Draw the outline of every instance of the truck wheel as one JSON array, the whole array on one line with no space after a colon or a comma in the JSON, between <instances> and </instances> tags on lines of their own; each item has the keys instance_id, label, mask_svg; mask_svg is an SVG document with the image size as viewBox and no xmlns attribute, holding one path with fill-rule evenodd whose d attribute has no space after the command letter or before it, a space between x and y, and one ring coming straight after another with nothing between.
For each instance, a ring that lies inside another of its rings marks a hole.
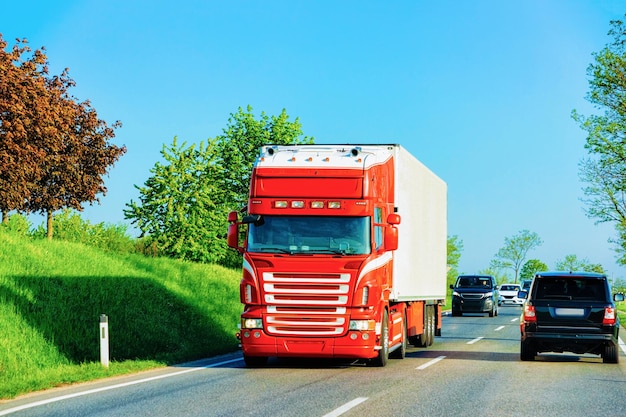
<instances>
[{"instance_id":1,"label":"truck wheel","mask_svg":"<svg viewBox=\"0 0 626 417\"><path fill-rule=\"evenodd\" d=\"M381 348L378 352L378 357L374 361L375 366L383 367L386 366L389 356L389 336L388 317L388 313L386 309L383 314L383 317L381 325Z\"/></svg>"},{"instance_id":2,"label":"truck wheel","mask_svg":"<svg viewBox=\"0 0 626 417\"><path fill-rule=\"evenodd\" d=\"M426 347L430 346L434 343L435 331L436 324L435 321L435 315L433 306L426 306L424 312L424 329L423 333L419 337L419 347Z\"/></svg>"},{"instance_id":3,"label":"truck wheel","mask_svg":"<svg viewBox=\"0 0 626 417\"><path fill-rule=\"evenodd\" d=\"M434 342L435 334L436 330L435 311L435 310L434 306L429 306L428 309L428 346L432 346Z\"/></svg>"},{"instance_id":4,"label":"truck wheel","mask_svg":"<svg viewBox=\"0 0 626 417\"><path fill-rule=\"evenodd\" d=\"M602 354L603 363L611 363L615 364L619 363L619 356L616 345L608 345L608 344L604 346Z\"/></svg>"},{"instance_id":5,"label":"truck wheel","mask_svg":"<svg viewBox=\"0 0 626 417\"><path fill-rule=\"evenodd\" d=\"M520 348L520 359L523 361L533 361L537 353L536 351L530 342L526 341L521 341Z\"/></svg>"},{"instance_id":6,"label":"truck wheel","mask_svg":"<svg viewBox=\"0 0 626 417\"><path fill-rule=\"evenodd\" d=\"M404 359L406 355L407 347L407 338L408 340L407 331L406 317L407 316L403 317L402 327L402 331L403 339L401 344L399 348L398 348L390 354L390 358L391 357L395 359Z\"/></svg>"},{"instance_id":7,"label":"truck wheel","mask_svg":"<svg viewBox=\"0 0 626 417\"><path fill-rule=\"evenodd\" d=\"M244 361L247 366L253 368L260 367L265 366L268 360L268 357L259 357L253 356L243 355Z\"/></svg>"}]
</instances>

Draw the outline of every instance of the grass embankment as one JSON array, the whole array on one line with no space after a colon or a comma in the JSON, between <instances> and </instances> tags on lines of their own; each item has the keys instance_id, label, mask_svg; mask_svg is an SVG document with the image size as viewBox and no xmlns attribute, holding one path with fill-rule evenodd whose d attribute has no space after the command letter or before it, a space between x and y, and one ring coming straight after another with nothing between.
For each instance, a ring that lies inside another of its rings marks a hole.
<instances>
[{"instance_id":1,"label":"grass embankment","mask_svg":"<svg viewBox=\"0 0 626 417\"><path fill-rule=\"evenodd\" d=\"M35 240L0 230L0 399L7 399L28 392L182 362L236 350L238 345L235 335L241 310L238 291L240 272L213 265L205 265L160 258L148 258L134 254L120 255L108 253L85 245L59 241ZM107 370L100 363L99 317L102 313L108 316L111 364Z\"/></svg>"}]
</instances>

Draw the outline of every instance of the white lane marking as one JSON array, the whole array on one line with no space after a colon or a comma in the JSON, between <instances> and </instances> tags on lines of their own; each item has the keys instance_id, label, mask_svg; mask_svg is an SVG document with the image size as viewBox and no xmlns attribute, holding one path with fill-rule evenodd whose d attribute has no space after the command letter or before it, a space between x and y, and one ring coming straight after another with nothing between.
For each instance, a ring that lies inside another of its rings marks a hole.
<instances>
[{"instance_id":1,"label":"white lane marking","mask_svg":"<svg viewBox=\"0 0 626 417\"><path fill-rule=\"evenodd\" d=\"M447 356L440 356L436 358L416 368L417 370L421 370L425 369L430 366L440 361L446 357Z\"/></svg>"},{"instance_id":2,"label":"white lane marking","mask_svg":"<svg viewBox=\"0 0 626 417\"><path fill-rule=\"evenodd\" d=\"M337 417L353 408L368 399L367 397L359 397L355 399L334 410L329 413L324 415L323 417Z\"/></svg>"},{"instance_id":3,"label":"white lane marking","mask_svg":"<svg viewBox=\"0 0 626 417\"><path fill-rule=\"evenodd\" d=\"M513 319L512 318L511 322L514 322L520 319L517 317Z\"/></svg>"},{"instance_id":4,"label":"white lane marking","mask_svg":"<svg viewBox=\"0 0 626 417\"><path fill-rule=\"evenodd\" d=\"M0 417L11 413L64 400L111 390L144 383L157 380L193 372L209 368L217 367L226 364L243 360L241 358L229 360L211 364L205 366L192 368L172 373L147 378L114 385L94 389L71 394L65 395L31 403L4 410L0 410Z\"/></svg>"},{"instance_id":5,"label":"white lane marking","mask_svg":"<svg viewBox=\"0 0 626 417\"><path fill-rule=\"evenodd\" d=\"M479 341L485 337L479 337L477 338L472 340L466 343L469 345L473 344Z\"/></svg>"},{"instance_id":6,"label":"white lane marking","mask_svg":"<svg viewBox=\"0 0 626 417\"><path fill-rule=\"evenodd\" d=\"M501 330L505 328L505 326L500 326L494 330L497 331Z\"/></svg>"},{"instance_id":7,"label":"white lane marking","mask_svg":"<svg viewBox=\"0 0 626 417\"><path fill-rule=\"evenodd\" d=\"M626 354L626 345L622 339L618 335L618 342L620 347L625 354Z\"/></svg>"}]
</instances>

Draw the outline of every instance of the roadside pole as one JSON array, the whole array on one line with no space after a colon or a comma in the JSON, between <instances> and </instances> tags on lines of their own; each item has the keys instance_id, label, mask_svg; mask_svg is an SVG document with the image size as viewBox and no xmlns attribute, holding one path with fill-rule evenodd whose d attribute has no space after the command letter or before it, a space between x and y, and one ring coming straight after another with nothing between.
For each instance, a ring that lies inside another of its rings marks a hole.
<instances>
[{"instance_id":1,"label":"roadside pole","mask_svg":"<svg viewBox=\"0 0 626 417\"><path fill-rule=\"evenodd\" d=\"M100 355L101 363L105 368L109 368L109 346L108 323L108 317L104 314L100 314Z\"/></svg>"}]
</instances>

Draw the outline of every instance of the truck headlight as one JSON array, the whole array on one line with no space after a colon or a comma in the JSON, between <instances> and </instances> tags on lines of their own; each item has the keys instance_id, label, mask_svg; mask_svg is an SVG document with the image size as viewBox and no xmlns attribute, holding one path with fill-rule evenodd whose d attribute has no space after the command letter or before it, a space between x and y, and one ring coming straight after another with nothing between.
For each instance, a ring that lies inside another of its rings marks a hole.
<instances>
[{"instance_id":1,"label":"truck headlight","mask_svg":"<svg viewBox=\"0 0 626 417\"><path fill-rule=\"evenodd\" d=\"M262 329L263 327L263 323L262 319L258 318L242 318L241 323L241 328L244 329Z\"/></svg>"},{"instance_id":2,"label":"truck headlight","mask_svg":"<svg viewBox=\"0 0 626 417\"><path fill-rule=\"evenodd\" d=\"M375 326L376 324L375 320L350 320L349 325L349 330L362 331L371 331L375 330Z\"/></svg>"}]
</instances>

